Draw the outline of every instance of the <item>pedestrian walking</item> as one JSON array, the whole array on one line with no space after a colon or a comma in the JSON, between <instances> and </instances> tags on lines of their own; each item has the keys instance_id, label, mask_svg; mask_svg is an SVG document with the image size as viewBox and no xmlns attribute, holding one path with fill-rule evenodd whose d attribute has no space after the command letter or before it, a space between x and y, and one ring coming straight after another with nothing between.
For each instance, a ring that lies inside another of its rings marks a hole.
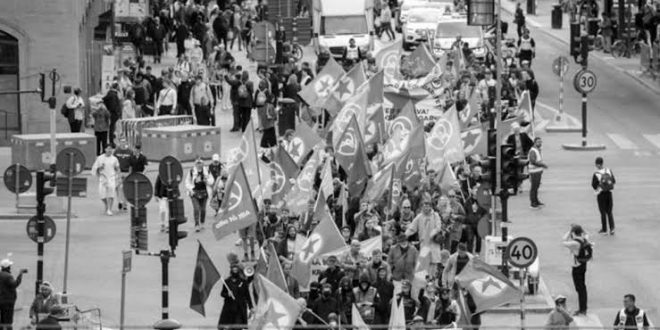
<instances>
[{"instance_id":1,"label":"pedestrian walking","mask_svg":"<svg viewBox=\"0 0 660 330\"><path fill-rule=\"evenodd\" d=\"M113 154L114 146L110 145L105 148L105 153L98 156L93 165L91 172L98 176L99 180L99 195L104 204L105 209L104 211L106 215L111 216L113 215L112 210L113 203L116 196L116 189L120 171L120 167L118 159Z\"/></svg>"},{"instance_id":2,"label":"pedestrian walking","mask_svg":"<svg viewBox=\"0 0 660 330\"><path fill-rule=\"evenodd\" d=\"M591 260L593 253L593 242L589 241L588 235L580 225L572 224L569 231L564 235L562 244L567 248L568 248L573 258L572 269L572 277L574 285L578 295L578 301L579 309L572 315L586 315L587 309L587 294L586 279L587 263Z\"/></svg>"},{"instance_id":3,"label":"pedestrian walking","mask_svg":"<svg viewBox=\"0 0 660 330\"><path fill-rule=\"evenodd\" d=\"M569 326L573 321L573 317L569 313L566 308L566 298L562 295L558 295L555 299L555 306L553 310L549 313L548 318L545 325L550 329L555 330L569 330Z\"/></svg>"},{"instance_id":4,"label":"pedestrian walking","mask_svg":"<svg viewBox=\"0 0 660 330\"><path fill-rule=\"evenodd\" d=\"M226 280L222 288L221 295L224 299L223 307L220 316L218 327L220 329L224 329L223 325L247 324L248 320L247 310L253 308L248 287L249 284L245 278L240 266L237 260L233 260L230 265L230 276Z\"/></svg>"},{"instance_id":5,"label":"pedestrian walking","mask_svg":"<svg viewBox=\"0 0 660 330\"><path fill-rule=\"evenodd\" d=\"M381 23L380 29L379 40L382 35L383 31L385 32L391 41L395 39L395 34L392 28L392 13L389 5L385 5L381 11L380 16L380 25Z\"/></svg>"},{"instance_id":6,"label":"pedestrian walking","mask_svg":"<svg viewBox=\"0 0 660 330\"><path fill-rule=\"evenodd\" d=\"M108 145L108 134L110 129L111 121L111 115L105 105L101 103L92 113L94 120L94 131L96 139L96 152L97 156L104 152L105 149Z\"/></svg>"},{"instance_id":7,"label":"pedestrian walking","mask_svg":"<svg viewBox=\"0 0 660 330\"><path fill-rule=\"evenodd\" d=\"M129 159L130 171L132 173L144 173L145 169L148 164L148 161L146 157L142 152L140 143L135 147Z\"/></svg>"},{"instance_id":8,"label":"pedestrian walking","mask_svg":"<svg viewBox=\"0 0 660 330\"><path fill-rule=\"evenodd\" d=\"M647 316L644 310L637 308L635 304L637 298L632 294L625 294L623 302L624 306L625 307L618 312L614 321L614 330L635 329L641 329L648 330L650 326Z\"/></svg>"},{"instance_id":9,"label":"pedestrian walking","mask_svg":"<svg viewBox=\"0 0 660 330\"><path fill-rule=\"evenodd\" d=\"M532 60L535 56L535 43L534 39L530 35L529 30L525 28L522 35L519 39L517 44L518 46L518 55L520 62L521 68L523 61L528 61L531 68Z\"/></svg>"},{"instance_id":10,"label":"pedestrian walking","mask_svg":"<svg viewBox=\"0 0 660 330\"><path fill-rule=\"evenodd\" d=\"M27 269L21 269L17 277L15 279L11 274L11 268L13 263L10 259L6 258L0 261L0 329L5 330L12 330L15 303L17 298L17 288L21 283L23 274L27 273Z\"/></svg>"},{"instance_id":11,"label":"pedestrian walking","mask_svg":"<svg viewBox=\"0 0 660 330\"><path fill-rule=\"evenodd\" d=\"M68 98L62 110L62 114L67 118L70 128L71 133L77 133L82 131L82 124L84 117L84 106L85 106L83 98L81 96L82 91L80 88L76 88L73 95Z\"/></svg>"},{"instance_id":12,"label":"pedestrian walking","mask_svg":"<svg viewBox=\"0 0 660 330\"><path fill-rule=\"evenodd\" d=\"M198 232L204 228L208 195L207 187L211 187L213 184L213 177L205 166L202 159L198 156L186 179L186 187L189 195L192 201L194 213L195 225L195 231Z\"/></svg>"},{"instance_id":13,"label":"pedestrian walking","mask_svg":"<svg viewBox=\"0 0 660 330\"><path fill-rule=\"evenodd\" d=\"M178 99L177 91L172 81L168 80L164 80L164 88L160 91L156 102L155 111L155 116L170 115L174 114L175 108L177 105L177 97Z\"/></svg>"},{"instance_id":14,"label":"pedestrian walking","mask_svg":"<svg viewBox=\"0 0 660 330\"><path fill-rule=\"evenodd\" d=\"M262 136L260 144L260 148L271 148L277 144L277 140L275 128L276 114L273 102L275 101L273 96L268 87L268 82L262 79L259 83L259 87L255 95L255 105L257 109L257 113L259 118L260 129L262 130Z\"/></svg>"},{"instance_id":15,"label":"pedestrian walking","mask_svg":"<svg viewBox=\"0 0 660 330\"><path fill-rule=\"evenodd\" d=\"M111 120L109 130L109 143L115 143L115 141L116 124L119 119L122 119L122 104L121 99L119 96L119 86L117 82L113 82L110 89L106 93L102 100L107 109L110 113Z\"/></svg>"},{"instance_id":16,"label":"pedestrian walking","mask_svg":"<svg viewBox=\"0 0 660 330\"><path fill-rule=\"evenodd\" d=\"M615 235L615 226L612 213L613 205L613 200L612 191L616 182L616 181L611 169L604 167L604 161L602 157L597 157L595 161L596 170L592 176L592 181L591 185L597 197L598 208L601 216L601 229L599 233L604 235L608 234L608 224L609 226L609 235Z\"/></svg>"},{"instance_id":17,"label":"pedestrian walking","mask_svg":"<svg viewBox=\"0 0 660 330\"><path fill-rule=\"evenodd\" d=\"M194 113L193 122L197 125L207 126L211 124L211 116L214 116L212 109L214 109L213 98L214 100L213 94L208 84L203 81L202 75L197 75L195 78L195 84L192 86L189 100L190 106Z\"/></svg>"},{"instance_id":18,"label":"pedestrian walking","mask_svg":"<svg viewBox=\"0 0 660 330\"><path fill-rule=\"evenodd\" d=\"M132 156L133 152L129 146L125 137L119 137L119 145L115 149L113 153L117 159L119 163L120 171L120 175L117 186L117 192L118 210L122 210L126 208L127 210L127 207L122 187L124 179L127 177L130 171L130 160Z\"/></svg>"},{"instance_id":19,"label":"pedestrian walking","mask_svg":"<svg viewBox=\"0 0 660 330\"><path fill-rule=\"evenodd\" d=\"M522 35L525 28L525 16L520 2L515 5L517 6L516 7L514 17L514 23L516 24L517 28L517 34L519 39L520 39Z\"/></svg>"},{"instance_id":20,"label":"pedestrian walking","mask_svg":"<svg viewBox=\"0 0 660 330\"><path fill-rule=\"evenodd\" d=\"M542 147L542 141L540 137L536 137L534 140L534 144L529 153L529 161L528 170L530 177L531 188L530 189L530 207L534 209L544 206L544 204L538 200L538 191L541 183L541 179L544 169L549 168L543 160L541 149Z\"/></svg>"}]
</instances>

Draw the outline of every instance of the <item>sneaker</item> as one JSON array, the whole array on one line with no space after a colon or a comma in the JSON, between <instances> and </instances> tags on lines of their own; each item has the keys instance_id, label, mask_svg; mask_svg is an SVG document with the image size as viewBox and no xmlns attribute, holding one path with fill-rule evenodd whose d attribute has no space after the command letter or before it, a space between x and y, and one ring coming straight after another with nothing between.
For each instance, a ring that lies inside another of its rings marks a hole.
<instances>
[{"instance_id":1,"label":"sneaker","mask_svg":"<svg viewBox=\"0 0 660 330\"><path fill-rule=\"evenodd\" d=\"M573 314L573 316L584 316L586 315L586 311L575 311Z\"/></svg>"},{"instance_id":2,"label":"sneaker","mask_svg":"<svg viewBox=\"0 0 660 330\"><path fill-rule=\"evenodd\" d=\"M540 202L539 202L536 204L540 207L544 207L546 205L544 203Z\"/></svg>"},{"instance_id":3,"label":"sneaker","mask_svg":"<svg viewBox=\"0 0 660 330\"><path fill-rule=\"evenodd\" d=\"M200 226L198 225L195 226L195 231L198 232L200 232Z\"/></svg>"},{"instance_id":4,"label":"sneaker","mask_svg":"<svg viewBox=\"0 0 660 330\"><path fill-rule=\"evenodd\" d=\"M603 235L607 235L607 231L601 229L601 230L598 231L599 234Z\"/></svg>"},{"instance_id":5,"label":"sneaker","mask_svg":"<svg viewBox=\"0 0 660 330\"><path fill-rule=\"evenodd\" d=\"M533 209L538 209L540 208L539 205L535 204L530 205L530 208Z\"/></svg>"},{"instance_id":6,"label":"sneaker","mask_svg":"<svg viewBox=\"0 0 660 330\"><path fill-rule=\"evenodd\" d=\"M235 243L235 246L241 246L243 241L240 237Z\"/></svg>"},{"instance_id":7,"label":"sneaker","mask_svg":"<svg viewBox=\"0 0 660 330\"><path fill-rule=\"evenodd\" d=\"M615 230L613 229L611 230L610 230L609 234L612 236L616 235L615 234Z\"/></svg>"},{"instance_id":8,"label":"sneaker","mask_svg":"<svg viewBox=\"0 0 660 330\"><path fill-rule=\"evenodd\" d=\"M106 213L106 215L111 216L113 215L113 212L111 210L107 210Z\"/></svg>"}]
</instances>

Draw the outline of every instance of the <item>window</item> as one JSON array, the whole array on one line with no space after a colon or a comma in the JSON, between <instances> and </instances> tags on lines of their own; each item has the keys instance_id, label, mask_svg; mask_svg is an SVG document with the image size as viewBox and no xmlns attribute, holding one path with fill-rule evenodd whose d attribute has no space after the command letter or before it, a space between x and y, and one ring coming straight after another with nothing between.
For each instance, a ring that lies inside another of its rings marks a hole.
<instances>
[{"instance_id":1,"label":"window","mask_svg":"<svg viewBox=\"0 0 660 330\"><path fill-rule=\"evenodd\" d=\"M324 35L339 35L362 34L367 34L368 32L367 24L365 16L360 15L358 16L330 16L322 17L321 28L320 34Z\"/></svg>"}]
</instances>

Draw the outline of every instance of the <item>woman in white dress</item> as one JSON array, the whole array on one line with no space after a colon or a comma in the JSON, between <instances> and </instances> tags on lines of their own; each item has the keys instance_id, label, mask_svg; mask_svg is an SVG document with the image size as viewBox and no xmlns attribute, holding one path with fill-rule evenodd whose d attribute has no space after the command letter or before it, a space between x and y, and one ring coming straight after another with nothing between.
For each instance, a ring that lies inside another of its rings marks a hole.
<instances>
[{"instance_id":1,"label":"woman in white dress","mask_svg":"<svg viewBox=\"0 0 660 330\"><path fill-rule=\"evenodd\" d=\"M105 206L105 214L110 216L113 215L112 210L113 203L116 196L116 191L118 176L120 169L118 159L113 154L113 148L111 144L105 148L105 153L97 157L92 167L91 172L99 178L99 195Z\"/></svg>"}]
</instances>

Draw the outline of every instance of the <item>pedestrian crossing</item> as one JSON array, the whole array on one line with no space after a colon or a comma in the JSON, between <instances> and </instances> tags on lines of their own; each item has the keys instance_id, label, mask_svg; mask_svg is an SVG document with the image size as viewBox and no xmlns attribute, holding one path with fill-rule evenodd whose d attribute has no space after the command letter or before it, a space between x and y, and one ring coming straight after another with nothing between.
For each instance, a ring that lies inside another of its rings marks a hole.
<instances>
[{"instance_id":1,"label":"pedestrian crossing","mask_svg":"<svg viewBox=\"0 0 660 330\"><path fill-rule=\"evenodd\" d=\"M617 133L607 133L606 135L609 139L618 149L632 151L635 157L645 157L660 156L660 133L650 134L628 135Z\"/></svg>"}]
</instances>

